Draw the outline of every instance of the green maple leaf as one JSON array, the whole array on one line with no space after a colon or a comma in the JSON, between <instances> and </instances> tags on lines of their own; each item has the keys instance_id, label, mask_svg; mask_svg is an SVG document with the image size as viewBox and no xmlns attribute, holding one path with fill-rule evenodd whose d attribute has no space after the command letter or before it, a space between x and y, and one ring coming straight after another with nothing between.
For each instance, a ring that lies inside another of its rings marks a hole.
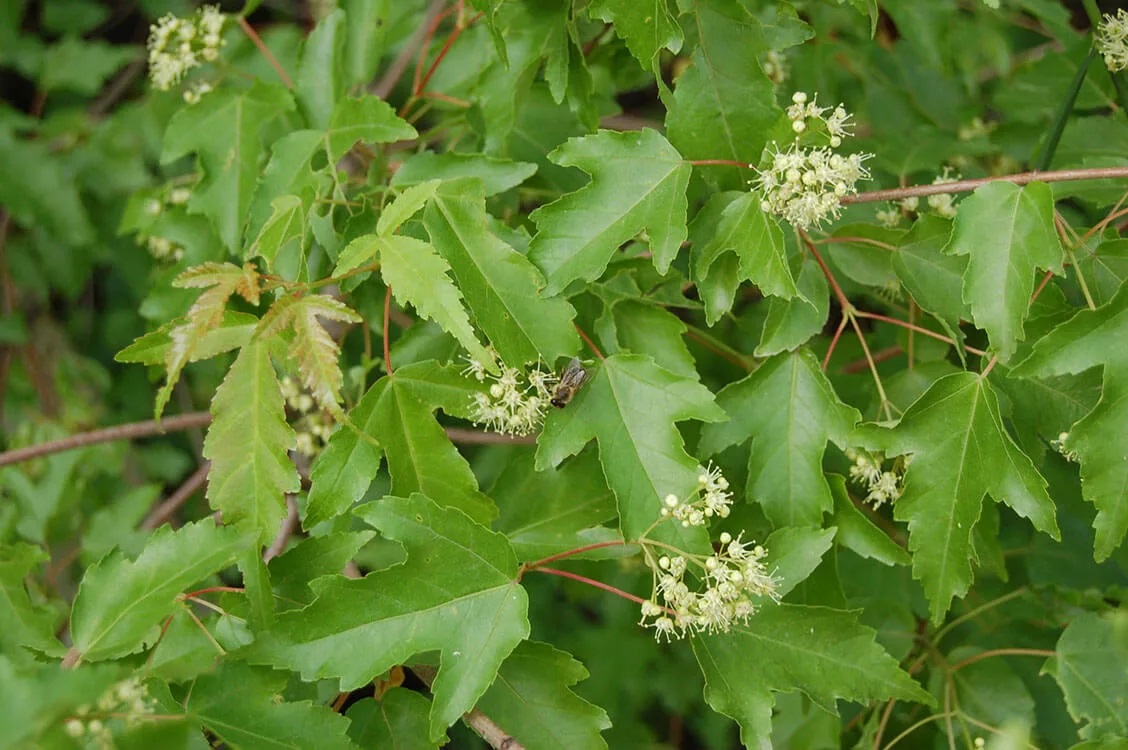
<instances>
[{"instance_id":1,"label":"green maple leaf","mask_svg":"<svg viewBox=\"0 0 1128 750\"><path fill-rule=\"evenodd\" d=\"M423 652L441 651L441 666L432 687L434 698L430 723L430 739L441 739L445 729L471 708L493 681L502 662L529 633L526 592L516 583L517 559L504 537L478 524L454 508L441 508L423 495L416 494L409 498L388 497L360 509L357 515L380 530L385 538L400 542L407 551L406 563L355 580L337 576L321 578L311 585L319 597L302 611L279 615L276 627L260 636L247 652L248 660L299 670L306 679L337 677L346 691L360 687L382 672Z\"/></svg>"},{"instance_id":2,"label":"green maple leaf","mask_svg":"<svg viewBox=\"0 0 1128 750\"><path fill-rule=\"evenodd\" d=\"M766 514L775 526L820 526L823 514L832 510L835 503L821 466L828 440L847 448L852 429L861 418L858 411L840 402L815 356L806 348L796 352L773 357L745 378L722 389L717 396L717 402L731 417L730 421L703 427L699 451L704 455L713 455L731 446L751 440L747 498L762 505Z\"/></svg>"},{"instance_id":3,"label":"green maple leaf","mask_svg":"<svg viewBox=\"0 0 1128 750\"><path fill-rule=\"evenodd\" d=\"M915 222L911 230L902 237L898 248L892 258L892 264L898 278L920 307L933 315L945 325L951 334L959 332L959 321L967 316L962 294L963 280L969 260L963 256L943 254L942 250L951 237L951 222L936 216L924 215Z\"/></svg>"},{"instance_id":4,"label":"green maple leaf","mask_svg":"<svg viewBox=\"0 0 1128 750\"><path fill-rule=\"evenodd\" d=\"M56 629L55 618L50 610L40 604L33 603L25 585L25 579L34 567L38 567L48 559L48 555L39 547L17 542L0 548L0 634L0 644L4 652L20 663L30 661L30 655L23 647L51 654L57 654L61 647L54 635Z\"/></svg>"},{"instance_id":5,"label":"green maple leaf","mask_svg":"<svg viewBox=\"0 0 1128 750\"><path fill-rule=\"evenodd\" d=\"M326 134L321 130L296 130L277 139L271 146L271 156L261 175L250 208L247 237L259 237L264 224L273 213L273 203L282 196L298 196L304 209L303 216L307 215L316 197L326 194L333 184L333 177L326 168L314 169L313 162L315 155L325 151Z\"/></svg>"},{"instance_id":6,"label":"green maple leaf","mask_svg":"<svg viewBox=\"0 0 1128 750\"><path fill-rule=\"evenodd\" d=\"M259 319L251 314L225 310L221 321L197 339L188 358L188 362L205 360L222 353L240 348L248 342L258 327ZM156 365L163 364L173 343L171 332L180 323L174 319L157 329L141 336L114 356L116 362Z\"/></svg>"},{"instance_id":7,"label":"green maple leaf","mask_svg":"<svg viewBox=\"0 0 1128 750\"><path fill-rule=\"evenodd\" d=\"M857 623L856 614L826 608L783 604L763 608L745 624L723 635L693 637L692 648L707 682L704 698L714 709L740 722L742 742L748 747L771 747L773 693L799 690L827 712L837 715L835 702L839 698L859 702L896 698L933 705L934 699L897 666L896 660L875 643L875 631Z\"/></svg>"},{"instance_id":8,"label":"green maple leaf","mask_svg":"<svg viewBox=\"0 0 1128 750\"><path fill-rule=\"evenodd\" d=\"M737 283L748 279L765 294L789 299L798 295L799 291L790 270L783 234L776 222L765 215L755 194L745 191L740 193L716 194L694 220L689 231L693 240L694 276L707 286L717 283L710 274L719 258L731 252L738 259L737 273L731 278ZM722 306L712 303L711 298L706 297L707 322L712 325L728 310L735 295L735 284L723 298L729 301Z\"/></svg>"},{"instance_id":9,"label":"green maple leaf","mask_svg":"<svg viewBox=\"0 0 1128 750\"><path fill-rule=\"evenodd\" d=\"M559 357L575 355L579 348L579 340L572 322L576 312L565 300L542 296L543 278L534 265L491 232L488 226L483 187L479 181L463 179L444 183L426 209L424 224L434 246L447 261L479 327L484 331L503 361L518 367L532 361L555 362Z\"/></svg>"},{"instance_id":10,"label":"green maple leaf","mask_svg":"<svg viewBox=\"0 0 1128 750\"><path fill-rule=\"evenodd\" d=\"M692 18L697 44L689 58L691 63L678 78L669 106L666 122L670 140L687 159L711 159L730 160L748 165L759 163L768 135L782 113L776 103L775 86L764 73L761 61L770 49L781 50L811 36L806 26L782 12L778 15L784 34L764 27L761 20L742 4L718 0L698 0ZM703 174L708 180L717 180L727 189L747 189L746 181L755 175L749 168L708 166ZM767 31L778 37L770 42L765 37Z\"/></svg>"},{"instance_id":11,"label":"green maple leaf","mask_svg":"<svg viewBox=\"0 0 1128 750\"><path fill-rule=\"evenodd\" d=\"M619 354L603 359L568 408L552 412L538 441L537 469L547 468L578 452L592 437L598 441L600 460L609 486L616 496L624 537L629 540L637 539L659 516L662 499L671 493L684 500L695 493L701 464L686 453L675 422L691 419L716 421L724 418L724 412L714 403L712 394L694 379L677 375L657 366L649 357Z\"/></svg>"},{"instance_id":12,"label":"green maple leaf","mask_svg":"<svg viewBox=\"0 0 1128 750\"><path fill-rule=\"evenodd\" d=\"M1103 366L1103 381L1100 400L1092 410L1070 428L1063 450L1076 456L1081 465L1081 484L1083 496L1099 510L1093 524L1096 531L1094 555L1097 562L1106 559L1121 544L1128 529L1128 453L1124 427L1128 422L1128 351L1124 345L1128 331L1128 285L1125 285L1108 304L1096 310L1082 310L1038 341L1029 355L1011 370L1013 377L1044 377L1079 373L1094 366Z\"/></svg>"},{"instance_id":13,"label":"green maple leaf","mask_svg":"<svg viewBox=\"0 0 1128 750\"><path fill-rule=\"evenodd\" d=\"M963 280L963 299L969 305L976 325L985 330L1001 361L1006 362L1013 355L1018 341L1024 338L1023 322L1028 312L1034 287L1034 271L1040 268L1062 273L1063 250L1053 223L1053 195L1046 183L1033 182L1023 187L1007 182L991 182L979 188L960 204L951 238L944 251L950 254L970 256Z\"/></svg>"},{"instance_id":14,"label":"green maple leaf","mask_svg":"<svg viewBox=\"0 0 1128 750\"><path fill-rule=\"evenodd\" d=\"M461 178L476 178L481 181L486 196L492 196L516 187L537 172L536 165L529 162L513 161L484 154L451 152L440 154L428 150L414 155L402 163L391 180L391 187L400 188L432 180L455 180Z\"/></svg>"},{"instance_id":15,"label":"green maple leaf","mask_svg":"<svg viewBox=\"0 0 1128 750\"><path fill-rule=\"evenodd\" d=\"M283 674L233 661L225 661L214 673L202 675L195 680L184 704L185 715L188 719L201 724L230 746L250 750L300 750L313 744L326 750L357 750L348 736L349 721L327 706L309 700L301 701L280 700L288 679Z\"/></svg>"},{"instance_id":16,"label":"green maple leaf","mask_svg":"<svg viewBox=\"0 0 1128 750\"><path fill-rule=\"evenodd\" d=\"M476 388L453 367L441 369L431 360L397 369L393 375L377 381L347 416L352 426L343 426L334 433L312 470L312 484L305 520L307 528L342 513L363 496L379 466L381 447L385 453L394 493L405 495L420 491L445 506L457 507L480 523L487 523L497 515L492 501L478 490L477 482L469 465L450 441L432 413L441 406L449 415L467 416ZM370 439L357 435L357 429Z\"/></svg>"},{"instance_id":17,"label":"green maple leaf","mask_svg":"<svg viewBox=\"0 0 1128 750\"><path fill-rule=\"evenodd\" d=\"M175 530L163 526L149 538L143 551L134 561L125 560L119 552L111 553L86 571L74 602L71 617L71 632L75 649L85 661L116 658L139 650L161 620L169 615L177 604L177 597L193 584L232 564L238 555L248 547L248 537L233 529L217 527L210 518Z\"/></svg>"},{"instance_id":18,"label":"green maple leaf","mask_svg":"<svg viewBox=\"0 0 1128 750\"><path fill-rule=\"evenodd\" d=\"M268 121L294 107L290 94L282 87L263 84L256 81L250 89L241 91L223 88L204 98L196 106L182 108L172 118L166 131L161 163L169 163L190 153L196 152L203 177L194 189L188 205L192 212L206 214L229 252L239 254L242 231L259 175L258 160L263 147L260 131Z\"/></svg>"},{"instance_id":19,"label":"green maple leaf","mask_svg":"<svg viewBox=\"0 0 1128 750\"><path fill-rule=\"evenodd\" d=\"M892 430L869 425L859 428L857 435L865 446L882 450L889 456L912 454L912 461L904 477L904 492L894 505L894 517L909 524L909 547L913 555L913 575L922 581L933 620L939 623L954 596L963 596L972 582L972 561L976 559L971 536L981 516L985 494L1030 520L1038 530L1059 539L1053 504L1046 491L1046 483L1005 429L994 390L984 378L972 373L962 372L940 378L908 410Z\"/></svg>"},{"instance_id":20,"label":"green maple leaf","mask_svg":"<svg viewBox=\"0 0 1128 750\"><path fill-rule=\"evenodd\" d=\"M656 63L655 58L663 48L675 53L680 50L683 37L681 29L668 7L668 0L595 0L588 8L589 15L614 25L617 34L623 38L632 55L648 70Z\"/></svg>"},{"instance_id":21,"label":"green maple leaf","mask_svg":"<svg viewBox=\"0 0 1128 750\"><path fill-rule=\"evenodd\" d=\"M577 279L589 281L599 277L619 247L644 230L648 231L655 268L665 274L686 237L687 189L691 168L663 137L649 128L633 132L601 132L580 138L572 138L548 155L558 165L578 167L592 176L592 181L584 187L534 211L530 216L539 228L530 245L529 256L546 276L548 293L555 294Z\"/></svg>"},{"instance_id":22,"label":"green maple leaf","mask_svg":"<svg viewBox=\"0 0 1128 750\"><path fill-rule=\"evenodd\" d=\"M222 512L225 523L247 525L260 541L267 542L275 536L286 513L285 494L300 490L300 477L287 453L295 441L293 429L286 422L284 400L268 350L268 343L257 339L242 349L216 393L211 406L213 421L208 430L203 447L203 455L212 461L207 490L207 499L212 507Z\"/></svg>"},{"instance_id":23,"label":"green maple leaf","mask_svg":"<svg viewBox=\"0 0 1128 750\"><path fill-rule=\"evenodd\" d=\"M398 687L385 691L378 701L372 698L364 698L349 706L346 715L350 722L349 735L358 746L365 748L395 748L405 750L437 750L440 744L427 739L431 703L422 694L406 688Z\"/></svg>"},{"instance_id":24,"label":"green maple leaf","mask_svg":"<svg viewBox=\"0 0 1128 750\"><path fill-rule=\"evenodd\" d=\"M74 747L73 742L60 736L60 728L67 719L75 715L78 707L93 705L104 692L123 677L123 669L117 664L87 665L80 669L60 669L57 664L32 663L26 665L14 663L7 654L0 654L0 723L4 730L0 735L0 750L38 750L45 748Z\"/></svg>"},{"instance_id":25,"label":"green maple leaf","mask_svg":"<svg viewBox=\"0 0 1128 750\"><path fill-rule=\"evenodd\" d=\"M342 31L347 28L345 11L337 9L321 18L305 40L295 79L295 94L299 107L307 122L319 128L325 128L334 110L337 98L345 88L341 81L344 35Z\"/></svg>"},{"instance_id":26,"label":"green maple leaf","mask_svg":"<svg viewBox=\"0 0 1128 750\"><path fill-rule=\"evenodd\" d=\"M272 213L262 226L250 248L247 252L247 256L261 255L265 260L268 268L273 268L275 259L282 248L292 241L297 239L303 254L307 245L306 240L307 233L306 216L308 208L299 196L288 194L275 198L271 203Z\"/></svg>"},{"instance_id":27,"label":"green maple leaf","mask_svg":"<svg viewBox=\"0 0 1128 750\"><path fill-rule=\"evenodd\" d=\"M1047 661L1042 671L1052 675L1062 689L1070 715L1078 722L1087 722L1080 730L1081 737L1089 739L1122 738L1128 733L1128 707L1122 699L1128 692L1128 612L1113 611L1102 615L1086 612L1074 618L1062 634L1055 649L1056 655Z\"/></svg>"},{"instance_id":28,"label":"green maple leaf","mask_svg":"<svg viewBox=\"0 0 1128 750\"><path fill-rule=\"evenodd\" d=\"M388 103L376 96L343 99L336 104L326 133L330 161L335 164L358 142L373 144L415 139L419 136L414 127L397 116L394 110Z\"/></svg>"},{"instance_id":29,"label":"green maple leaf","mask_svg":"<svg viewBox=\"0 0 1128 750\"><path fill-rule=\"evenodd\" d=\"M564 750L579 748L597 750L608 746L600 733L611 726L610 720L602 709L582 699L567 688L589 676L587 670L569 655L547 644L534 641L524 641L507 657L501 666L494 682L478 702L477 708L489 716L526 747L558 748Z\"/></svg>"}]
</instances>

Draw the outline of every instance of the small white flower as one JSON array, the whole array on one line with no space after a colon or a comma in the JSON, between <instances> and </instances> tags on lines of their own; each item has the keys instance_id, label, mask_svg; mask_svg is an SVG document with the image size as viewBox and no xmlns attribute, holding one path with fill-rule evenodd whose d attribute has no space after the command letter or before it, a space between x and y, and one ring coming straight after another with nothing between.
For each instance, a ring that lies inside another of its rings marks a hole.
<instances>
[{"instance_id":1,"label":"small white flower","mask_svg":"<svg viewBox=\"0 0 1128 750\"><path fill-rule=\"evenodd\" d=\"M1097 50L1102 56L1106 66L1110 72L1116 72L1128 68L1128 13L1121 7L1115 17L1110 14L1105 14L1095 33L1095 39Z\"/></svg>"}]
</instances>

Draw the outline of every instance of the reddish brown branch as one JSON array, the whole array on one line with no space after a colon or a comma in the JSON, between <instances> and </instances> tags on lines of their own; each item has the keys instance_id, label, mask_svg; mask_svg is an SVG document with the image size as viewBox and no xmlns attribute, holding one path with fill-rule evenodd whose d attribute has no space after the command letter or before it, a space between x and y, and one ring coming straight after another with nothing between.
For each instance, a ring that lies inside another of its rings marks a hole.
<instances>
[{"instance_id":1,"label":"reddish brown branch","mask_svg":"<svg viewBox=\"0 0 1128 750\"><path fill-rule=\"evenodd\" d=\"M922 197L936 194L970 192L990 182L1009 182L1022 185L1035 181L1048 182L1058 182L1097 179L1128 178L1128 167L1107 167L1101 168L1064 170L1041 172L1029 172L1006 176L962 180L948 183L922 185L900 188L867 192L844 196L839 202L844 205L900 200L912 197Z\"/></svg>"},{"instance_id":2,"label":"reddish brown branch","mask_svg":"<svg viewBox=\"0 0 1128 750\"><path fill-rule=\"evenodd\" d=\"M190 476L164 501L152 509L141 523L138 528L142 530L151 530L156 529L171 518L181 506L206 484L210 467L210 462L205 462Z\"/></svg>"}]
</instances>

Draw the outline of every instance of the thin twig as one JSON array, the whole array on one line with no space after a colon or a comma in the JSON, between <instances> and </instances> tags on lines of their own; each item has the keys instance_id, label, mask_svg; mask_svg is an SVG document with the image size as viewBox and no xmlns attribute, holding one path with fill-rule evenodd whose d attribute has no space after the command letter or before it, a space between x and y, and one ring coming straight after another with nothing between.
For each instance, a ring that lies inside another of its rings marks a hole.
<instances>
[{"instance_id":1,"label":"thin twig","mask_svg":"<svg viewBox=\"0 0 1128 750\"><path fill-rule=\"evenodd\" d=\"M445 431L448 437L452 442L464 444L512 444L531 445L536 444L536 436L515 436L490 432L484 432L462 428L447 427Z\"/></svg>"},{"instance_id":2,"label":"thin twig","mask_svg":"<svg viewBox=\"0 0 1128 750\"><path fill-rule=\"evenodd\" d=\"M446 0L432 0L424 19L412 36L403 46L399 53L380 80L371 89L373 94L383 99L387 99L423 43L428 34L428 30L434 18L441 12Z\"/></svg>"},{"instance_id":3,"label":"thin twig","mask_svg":"<svg viewBox=\"0 0 1128 750\"><path fill-rule=\"evenodd\" d=\"M259 50L267 61L276 72L286 87L291 90L295 88L294 84L280 63L259 36L242 15L237 16L239 25L250 40Z\"/></svg>"},{"instance_id":4,"label":"thin twig","mask_svg":"<svg viewBox=\"0 0 1128 750\"><path fill-rule=\"evenodd\" d=\"M158 435L208 425L212 419L209 412L195 412L165 418L159 422L152 420L125 424L79 434L18 449L0 453L0 467L56 453L100 443Z\"/></svg>"},{"instance_id":5,"label":"thin twig","mask_svg":"<svg viewBox=\"0 0 1128 750\"><path fill-rule=\"evenodd\" d=\"M191 497L205 485L210 467L210 462L205 462L190 476L164 501L152 509L139 525L140 530L152 530L159 527L175 514L178 509Z\"/></svg>"},{"instance_id":6,"label":"thin twig","mask_svg":"<svg viewBox=\"0 0 1128 750\"><path fill-rule=\"evenodd\" d=\"M292 495L286 495L286 502L288 511L278 534L263 554L263 563L268 562L282 553L285 549L290 539L299 527L299 519L297 503Z\"/></svg>"},{"instance_id":7,"label":"thin twig","mask_svg":"<svg viewBox=\"0 0 1128 750\"><path fill-rule=\"evenodd\" d=\"M496 750L524 750L524 746L520 743L487 715L475 708L463 715L463 720L491 746ZM437 669L429 665L420 664L411 666L411 671L430 689L437 676Z\"/></svg>"},{"instance_id":8,"label":"thin twig","mask_svg":"<svg viewBox=\"0 0 1128 750\"><path fill-rule=\"evenodd\" d=\"M866 192L845 196L839 202L844 205L900 200L911 197L920 197L945 193L970 192L990 182L1007 182L1022 185L1035 181L1048 182L1057 182L1096 179L1128 178L1128 167L1108 167L1106 168L1077 169L1039 172L1035 171L1006 176L970 179L947 183L920 185L909 187Z\"/></svg>"}]
</instances>

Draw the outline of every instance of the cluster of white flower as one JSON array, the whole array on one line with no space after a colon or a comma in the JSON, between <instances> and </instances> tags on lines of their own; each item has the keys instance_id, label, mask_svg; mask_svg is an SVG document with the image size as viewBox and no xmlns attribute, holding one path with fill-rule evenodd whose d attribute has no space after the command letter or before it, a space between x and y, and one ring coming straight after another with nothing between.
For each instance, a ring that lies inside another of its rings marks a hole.
<instances>
[{"instance_id":1,"label":"cluster of white flower","mask_svg":"<svg viewBox=\"0 0 1128 750\"><path fill-rule=\"evenodd\" d=\"M698 475L698 491L691 497L683 500L671 493L664 498L660 515L680 521L683 526L702 526L712 517L724 518L729 516L732 496L728 491L729 483L721 473L720 469L711 465Z\"/></svg>"},{"instance_id":2,"label":"cluster of white flower","mask_svg":"<svg viewBox=\"0 0 1128 750\"><path fill-rule=\"evenodd\" d=\"M147 687L135 676L114 685L99 697L95 707L84 705L77 708L76 715L66 720L63 727L66 734L75 739L86 738L88 746L108 750L114 747L113 733L104 719L110 715L117 717L123 717L127 726L135 725L156 711L156 704L149 694ZM99 716L104 718L92 718Z\"/></svg>"},{"instance_id":3,"label":"cluster of white flower","mask_svg":"<svg viewBox=\"0 0 1128 750\"><path fill-rule=\"evenodd\" d=\"M772 81L775 85L780 85L784 83L788 77L789 73L789 67L786 59L782 53L771 48L760 60L761 67L768 79Z\"/></svg>"},{"instance_id":4,"label":"cluster of white flower","mask_svg":"<svg viewBox=\"0 0 1128 750\"><path fill-rule=\"evenodd\" d=\"M162 263L172 264L180 261L183 256L184 248L178 244L164 237L156 236L149 236L145 241L145 246L151 257Z\"/></svg>"},{"instance_id":5,"label":"cluster of white flower","mask_svg":"<svg viewBox=\"0 0 1128 750\"><path fill-rule=\"evenodd\" d=\"M150 79L157 89L168 90L177 84L188 71L206 62L217 60L222 42L221 33L226 19L217 6L202 6L192 19L182 19L170 14L164 16L151 26L148 40ZM197 100L200 92L196 91Z\"/></svg>"},{"instance_id":6,"label":"cluster of white flower","mask_svg":"<svg viewBox=\"0 0 1128 750\"><path fill-rule=\"evenodd\" d=\"M642 616L639 625L654 628L656 638L669 640L703 632L711 633L728 632L735 623L745 623L757 610L757 602L765 596L778 602L777 580L767 569L763 561L768 552L761 546L724 532L720 536L720 549L708 557L665 555L658 558L654 567L654 595L641 606ZM702 591L692 591L683 579L691 564L698 567L704 587Z\"/></svg>"},{"instance_id":7,"label":"cluster of white flower","mask_svg":"<svg viewBox=\"0 0 1128 750\"><path fill-rule=\"evenodd\" d=\"M901 200L886 210L879 210L875 212L875 217L883 226L890 227L896 226L903 216L921 213L919 197L913 196ZM943 218L952 219L956 216L955 195L950 193L941 193L927 196L926 201L930 212ZM931 184L937 185L958 182L962 177L957 173L953 175L951 167L945 166L942 174L936 177Z\"/></svg>"},{"instance_id":8,"label":"cluster of white flower","mask_svg":"<svg viewBox=\"0 0 1128 750\"><path fill-rule=\"evenodd\" d=\"M140 233L137 238L137 242L144 245L151 257L160 262L170 264L178 262L182 259L184 251L183 246L165 237ZM163 213L166 206L182 205L188 201L192 193L188 188L180 187L169 188L161 199L151 198L144 202L144 210L149 216L156 217Z\"/></svg>"},{"instance_id":9,"label":"cluster of white flower","mask_svg":"<svg viewBox=\"0 0 1128 750\"><path fill-rule=\"evenodd\" d=\"M1109 14L1105 14L1095 33L1095 39L1097 50L1102 56L1106 66L1110 72L1116 72L1128 68L1128 11L1122 8L1117 11L1116 17Z\"/></svg>"},{"instance_id":10,"label":"cluster of white flower","mask_svg":"<svg viewBox=\"0 0 1128 750\"><path fill-rule=\"evenodd\" d=\"M887 470L883 468L884 458L880 453L871 454L865 451L847 450L846 455L854 462L849 471L851 479L867 489L865 501L872 504L875 509L887 502L893 503L903 492L903 475L911 460L911 456L903 456L894 461L893 469Z\"/></svg>"},{"instance_id":11,"label":"cluster of white flower","mask_svg":"<svg viewBox=\"0 0 1128 750\"><path fill-rule=\"evenodd\" d=\"M468 364L462 374L474 377L479 382L492 381L488 391L474 394L472 421L496 432L520 436L531 434L540 428L552 396L552 387L558 381L554 374L534 368L524 375L516 368L501 365L501 375L493 375L486 370L484 363L468 358Z\"/></svg>"},{"instance_id":12,"label":"cluster of white flower","mask_svg":"<svg viewBox=\"0 0 1128 750\"><path fill-rule=\"evenodd\" d=\"M809 100L805 92L795 92L787 112L797 138L782 152L775 142L770 145L770 162L752 182L762 193L761 205L764 211L782 217L796 227L805 230L818 225L829 217L837 218L841 211L840 198L857 191L855 182L870 175L861 164L872 155L857 153L844 156L834 152L850 134L851 116L840 104L827 117L828 108L819 107L816 100ZM808 131L808 119L821 124L829 146L805 147L800 145L798 136Z\"/></svg>"},{"instance_id":13,"label":"cluster of white flower","mask_svg":"<svg viewBox=\"0 0 1128 750\"><path fill-rule=\"evenodd\" d=\"M279 383L288 408L296 414L292 424L296 434L296 442L295 451L310 459L321 452L333 431L334 422L331 416L318 406L312 395L301 388L297 381L286 375Z\"/></svg>"}]
</instances>

